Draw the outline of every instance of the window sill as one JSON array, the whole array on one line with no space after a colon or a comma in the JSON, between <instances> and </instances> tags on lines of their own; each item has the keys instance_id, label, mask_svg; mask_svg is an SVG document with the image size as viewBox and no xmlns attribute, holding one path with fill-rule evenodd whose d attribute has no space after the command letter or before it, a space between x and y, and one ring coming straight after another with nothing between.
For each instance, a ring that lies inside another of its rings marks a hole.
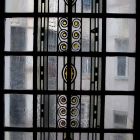
<instances>
[{"instance_id":1,"label":"window sill","mask_svg":"<svg viewBox=\"0 0 140 140\"><path fill-rule=\"evenodd\" d=\"M126 80L127 81L128 80L128 76L116 76L115 79L118 80Z\"/></svg>"}]
</instances>

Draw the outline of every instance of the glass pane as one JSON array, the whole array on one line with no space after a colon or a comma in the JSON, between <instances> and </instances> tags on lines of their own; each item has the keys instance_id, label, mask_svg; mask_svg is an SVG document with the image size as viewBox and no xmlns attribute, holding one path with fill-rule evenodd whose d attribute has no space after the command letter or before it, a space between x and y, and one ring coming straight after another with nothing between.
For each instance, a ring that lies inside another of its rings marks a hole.
<instances>
[{"instance_id":1,"label":"glass pane","mask_svg":"<svg viewBox=\"0 0 140 140\"><path fill-rule=\"evenodd\" d=\"M46 140L46 139L51 140L62 140L67 139L67 134L65 133L61 133L49 132L45 132L43 133L38 133L37 136L37 140L42 140L44 138ZM70 135L71 139L76 140L95 140L93 139L97 140L100 140L100 134L98 133L71 133Z\"/></svg>"},{"instance_id":2,"label":"glass pane","mask_svg":"<svg viewBox=\"0 0 140 140\"><path fill-rule=\"evenodd\" d=\"M119 57L107 57L106 62L106 90L113 90L128 91L132 91L134 90L135 78L135 58L127 57L123 57L117 56Z\"/></svg>"},{"instance_id":3,"label":"glass pane","mask_svg":"<svg viewBox=\"0 0 140 140\"><path fill-rule=\"evenodd\" d=\"M12 95L7 94L6 96L5 94L5 126L14 127L32 127L33 121L32 123L33 119L33 97L32 95L16 94L10 94Z\"/></svg>"},{"instance_id":4,"label":"glass pane","mask_svg":"<svg viewBox=\"0 0 140 140\"><path fill-rule=\"evenodd\" d=\"M107 35L106 33L107 37L107 51L112 52L135 52L136 46L136 20L134 19L119 19L109 18L111 19L107 19Z\"/></svg>"},{"instance_id":5,"label":"glass pane","mask_svg":"<svg viewBox=\"0 0 140 140\"><path fill-rule=\"evenodd\" d=\"M72 44L71 51L74 52L80 52L78 51L88 52L92 51L93 52L101 52L102 50L102 21L101 19L89 18L72 18ZM38 51L61 52L66 52L68 48L68 19L66 18L39 18L38 21Z\"/></svg>"},{"instance_id":6,"label":"glass pane","mask_svg":"<svg viewBox=\"0 0 140 140\"><path fill-rule=\"evenodd\" d=\"M110 13L135 13L136 11L136 0L107 0L107 12Z\"/></svg>"},{"instance_id":7,"label":"glass pane","mask_svg":"<svg viewBox=\"0 0 140 140\"><path fill-rule=\"evenodd\" d=\"M104 140L133 140L133 135L131 134L117 133L108 133L104 135Z\"/></svg>"},{"instance_id":8,"label":"glass pane","mask_svg":"<svg viewBox=\"0 0 140 140\"><path fill-rule=\"evenodd\" d=\"M64 68L67 63L67 57L61 57L51 56L45 57L47 56L40 56L42 57L38 57L38 64L37 62L38 70L38 75L37 79L38 77L37 83L39 91L40 90L67 90L67 87L66 80L64 80L64 78L62 74Z\"/></svg>"},{"instance_id":9,"label":"glass pane","mask_svg":"<svg viewBox=\"0 0 140 140\"><path fill-rule=\"evenodd\" d=\"M38 11L42 13L46 12L47 13L56 13L61 12L59 13L64 13L68 12L68 7L65 6L67 6L65 2L65 0L38 0Z\"/></svg>"},{"instance_id":10,"label":"glass pane","mask_svg":"<svg viewBox=\"0 0 140 140\"><path fill-rule=\"evenodd\" d=\"M56 128L57 120L56 116L57 117L56 111L58 114L57 105L57 95L38 95L37 100L37 123L38 127L54 127ZM43 120L41 119L44 115L44 119Z\"/></svg>"},{"instance_id":11,"label":"glass pane","mask_svg":"<svg viewBox=\"0 0 140 140\"><path fill-rule=\"evenodd\" d=\"M95 0L97 1L93 0L72 0L72 12L77 13L101 13L102 11L102 0ZM39 5L38 10L39 8L39 12L45 13L43 12L51 13L55 13L59 12L60 13L64 13L68 12L68 0L56 0L50 1L52 0L43 0L45 1L39 0L38 5Z\"/></svg>"},{"instance_id":12,"label":"glass pane","mask_svg":"<svg viewBox=\"0 0 140 140\"><path fill-rule=\"evenodd\" d=\"M72 57L71 63L75 66L76 70L76 77L71 86L71 89L74 90L101 90L101 66L102 68L101 58L95 57Z\"/></svg>"},{"instance_id":13,"label":"glass pane","mask_svg":"<svg viewBox=\"0 0 140 140\"><path fill-rule=\"evenodd\" d=\"M8 18L6 19L5 30L5 51L32 51L33 49L33 19L31 18Z\"/></svg>"},{"instance_id":14,"label":"glass pane","mask_svg":"<svg viewBox=\"0 0 140 140\"><path fill-rule=\"evenodd\" d=\"M28 132L5 132L5 140L33 140L33 134Z\"/></svg>"},{"instance_id":15,"label":"glass pane","mask_svg":"<svg viewBox=\"0 0 140 140\"><path fill-rule=\"evenodd\" d=\"M77 127L86 128L99 128L100 126L100 122L101 104L101 97L96 95L91 96L85 95L79 96L81 95L74 95L72 96L71 97L71 107L70 111L71 115L71 119L70 124L72 128L79 128ZM37 121L38 127L52 127L57 128L55 127L62 128L66 128L67 126L67 96L65 95L38 95L38 100L37 111L38 117ZM44 117L44 119L40 119L43 117Z\"/></svg>"},{"instance_id":16,"label":"glass pane","mask_svg":"<svg viewBox=\"0 0 140 140\"><path fill-rule=\"evenodd\" d=\"M56 52L58 48L57 49L58 45L56 44L60 43L58 41L59 36L58 38L58 27L59 29L58 24L59 24L58 21L59 21L58 18L39 18L38 21L38 51L49 51Z\"/></svg>"},{"instance_id":17,"label":"glass pane","mask_svg":"<svg viewBox=\"0 0 140 140\"><path fill-rule=\"evenodd\" d=\"M102 20L100 19L95 19L91 18L93 19L87 18L83 18L80 20L82 25L81 30L79 30L82 36L81 47L81 51L86 52L92 51L95 52L100 52L102 49Z\"/></svg>"},{"instance_id":18,"label":"glass pane","mask_svg":"<svg viewBox=\"0 0 140 140\"><path fill-rule=\"evenodd\" d=\"M13 1L9 0L6 0L6 12L33 12L34 6L34 0L11 0Z\"/></svg>"},{"instance_id":19,"label":"glass pane","mask_svg":"<svg viewBox=\"0 0 140 140\"><path fill-rule=\"evenodd\" d=\"M79 106L75 107L74 105L75 108L79 108L80 115L79 117L80 123L81 121L80 127L85 128L99 128L100 126L100 121L101 105L101 97L99 96L93 96L81 95L80 97L81 103L80 101Z\"/></svg>"},{"instance_id":20,"label":"glass pane","mask_svg":"<svg viewBox=\"0 0 140 140\"><path fill-rule=\"evenodd\" d=\"M102 11L102 0L73 0L73 12L76 13L101 13Z\"/></svg>"},{"instance_id":21,"label":"glass pane","mask_svg":"<svg viewBox=\"0 0 140 140\"><path fill-rule=\"evenodd\" d=\"M6 56L5 59L5 89L15 89L19 90L28 89L32 89L33 87L33 58L30 56Z\"/></svg>"},{"instance_id":22,"label":"glass pane","mask_svg":"<svg viewBox=\"0 0 140 140\"><path fill-rule=\"evenodd\" d=\"M118 96L114 95L116 96L106 96L105 101L105 128L111 128L120 129L118 128L125 129L131 129L133 128L134 116L134 97L132 96Z\"/></svg>"}]
</instances>

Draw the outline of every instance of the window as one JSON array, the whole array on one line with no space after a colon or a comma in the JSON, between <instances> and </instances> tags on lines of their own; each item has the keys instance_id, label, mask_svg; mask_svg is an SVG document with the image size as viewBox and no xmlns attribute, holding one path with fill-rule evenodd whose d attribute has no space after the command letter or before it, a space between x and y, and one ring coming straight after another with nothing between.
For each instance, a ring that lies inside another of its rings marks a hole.
<instances>
[{"instance_id":1,"label":"window","mask_svg":"<svg viewBox=\"0 0 140 140\"><path fill-rule=\"evenodd\" d=\"M114 111L114 124L116 128L126 128L127 126L127 113L125 112L118 111Z\"/></svg>"},{"instance_id":2,"label":"window","mask_svg":"<svg viewBox=\"0 0 140 140\"><path fill-rule=\"evenodd\" d=\"M126 57L118 57L117 60L118 58L117 63L117 76L122 77L127 77L128 73L128 68L127 64L128 62Z\"/></svg>"},{"instance_id":3,"label":"window","mask_svg":"<svg viewBox=\"0 0 140 140\"><path fill-rule=\"evenodd\" d=\"M129 140L135 140L136 133L136 124L133 120L138 118L136 114L137 108L137 88L138 84L137 75L137 52L136 51L139 46L139 11L139 1L117 0L46 0L0 0L0 70L0 111L2 115L0 115L0 140Z\"/></svg>"},{"instance_id":4,"label":"window","mask_svg":"<svg viewBox=\"0 0 140 140\"><path fill-rule=\"evenodd\" d=\"M128 77L128 61L127 57L123 57L119 56L118 58L117 56L117 76L123 78L123 77L126 78ZM129 43L128 39L115 39L115 46L117 51L120 52L127 52L129 49Z\"/></svg>"}]
</instances>

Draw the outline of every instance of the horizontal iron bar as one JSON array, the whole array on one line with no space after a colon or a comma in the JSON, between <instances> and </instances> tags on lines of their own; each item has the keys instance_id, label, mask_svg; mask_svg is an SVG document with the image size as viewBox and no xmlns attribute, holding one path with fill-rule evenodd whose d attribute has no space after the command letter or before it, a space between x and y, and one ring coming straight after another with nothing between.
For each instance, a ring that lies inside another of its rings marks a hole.
<instances>
[{"instance_id":1,"label":"horizontal iron bar","mask_svg":"<svg viewBox=\"0 0 140 140\"><path fill-rule=\"evenodd\" d=\"M125 56L132 57L136 57L136 53L130 52L105 52L107 53L101 52L17 52L19 51L15 52L10 52L6 51L4 52L0 52L0 55L5 56L80 56L85 57L83 56L94 57L99 57L110 56L114 57L112 56Z\"/></svg>"},{"instance_id":2,"label":"horizontal iron bar","mask_svg":"<svg viewBox=\"0 0 140 140\"><path fill-rule=\"evenodd\" d=\"M71 95L124 95L133 96L137 93L134 91L107 91L109 90L105 91L92 91L76 90L71 90ZM33 94L35 93L39 95L41 94L46 95L53 95L64 94L68 94L68 91L61 91L57 90L59 91L53 90L35 90L37 91L33 90L8 90L4 89L6 90L1 91L3 90L0 91L1 92L0 94Z\"/></svg>"},{"instance_id":3,"label":"horizontal iron bar","mask_svg":"<svg viewBox=\"0 0 140 140\"><path fill-rule=\"evenodd\" d=\"M72 14L66 13L35 13L37 14L31 13L11 13L13 12L9 13L0 14L0 17L10 18L13 17L66 17L70 16L73 17L93 18L105 18L103 17L110 18L136 18L139 16L136 14L131 14L115 13L70 13Z\"/></svg>"},{"instance_id":4,"label":"horizontal iron bar","mask_svg":"<svg viewBox=\"0 0 140 140\"><path fill-rule=\"evenodd\" d=\"M17 132L71 132L76 133L74 132L79 133L77 132L82 133L80 132L85 133L102 133L100 132L107 133L134 133L134 129L103 129L103 130L99 128L43 128L39 127L35 128L29 128L13 127L4 127L4 131L8 131L12 132L10 131Z\"/></svg>"}]
</instances>

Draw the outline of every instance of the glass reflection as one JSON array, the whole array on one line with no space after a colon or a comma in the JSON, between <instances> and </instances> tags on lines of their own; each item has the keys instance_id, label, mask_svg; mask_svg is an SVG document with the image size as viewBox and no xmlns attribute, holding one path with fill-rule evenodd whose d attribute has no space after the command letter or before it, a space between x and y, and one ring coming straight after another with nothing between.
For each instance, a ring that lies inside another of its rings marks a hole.
<instances>
[{"instance_id":1,"label":"glass reflection","mask_svg":"<svg viewBox=\"0 0 140 140\"><path fill-rule=\"evenodd\" d=\"M5 132L5 140L33 140L33 134L28 132Z\"/></svg>"},{"instance_id":2,"label":"glass reflection","mask_svg":"<svg viewBox=\"0 0 140 140\"><path fill-rule=\"evenodd\" d=\"M131 134L126 134L122 133L124 134L120 133L108 133L104 135L104 140L133 140L133 135Z\"/></svg>"},{"instance_id":3,"label":"glass reflection","mask_svg":"<svg viewBox=\"0 0 140 140\"><path fill-rule=\"evenodd\" d=\"M136 9L136 1L134 0L107 0L107 12L110 13L135 13Z\"/></svg>"},{"instance_id":4,"label":"glass reflection","mask_svg":"<svg viewBox=\"0 0 140 140\"><path fill-rule=\"evenodd\" d=\"M9 0L6 0L6 12L33 12L33 8L34 10L33 6L34 8L34 0L11 0L13 1Z\"/></svg>"},{"instance_id":5,"label":"glass reflection","mask_svg":"<svg viewBox=\"0 0 140 140\"><path fill-rule=\"evenodd\" d=\"M134 114L134 97L132 96L106 96L105 101L105 128L125 129L128 128L126 129L131 129L133 128Z\"/></svg>"},{"instance_id":6,"label":"glass reflection","mask_svg":"<svg viewBox=\"0 0 140 140\"><path fill-rule=\"evenodd\" d=\"M136 44L136 20L134 19L119 19L109 18L111 19L107 19L107 34L106 32L107 38L107 51L112 52L135 52Z\"/></svg>"},{"instance_id":7,"label":"glass reflection","mask_svg":"<svg viewBox=\"0 0 140 140\"><path fill-rule=\"evenodd\" d=\"M117 57L107 57L106 62L106 90L113 90L128 91L132 91L134 90L135 78L135 58L125 57L119 56Z\"/></svg>"},{"instance_id":8,"label":"glass reflection","mask_svg":"<svg viewBox=\"0 0 140 140\"><path fill-rule=\"evenodd\" d=\"M12 95L7 94L6 96L5 94L5 126L14 127L32 127L33 121L32 123L33 119L33 99L32 95L14 94L10 94Z\"/></svg>"},{"instance_id":9,"label":"glass reflection","mask_svg":"<svg viewBox=\"0 0 140 140\"><path fill-rule=\"evenodd\" d=\"M32 89L33 87L33 61L32 57L28 56L6 56L5 59L5 89L15 89L19 90Z\"/></svg>"},{"instance_id":10,"label":"glass reflection","mask_svg":"<svg viewBox=\"0 0 140 140\"><path fill-rule=\"evenodd\" d=\"M31 18L8 18L6 19L5 30L5 51L32 51L33 49L33 19Z\"/></svg>"}]
</instances>

